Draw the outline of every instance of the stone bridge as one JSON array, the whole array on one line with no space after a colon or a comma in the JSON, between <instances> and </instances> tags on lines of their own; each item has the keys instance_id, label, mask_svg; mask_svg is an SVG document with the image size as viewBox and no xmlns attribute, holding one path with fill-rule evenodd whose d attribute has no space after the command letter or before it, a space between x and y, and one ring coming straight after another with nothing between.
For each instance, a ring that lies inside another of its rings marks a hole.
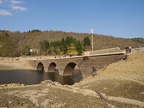
<instances>
[{"instance_id":1,"label":"stone bridge","mask_svg":"<svg viewBox=\"0 0 144 108\"><path fill-rule=\"evenodd\" d=\"M106 66L110 64L118 61L121 60L122 57L124 57L124 53L120 52L120 53L101 54L97 55L87 56L80 56L60 58L46 59L40 58L42 59L29 60L30 65L36 70L44 70L46 72L55 72L59 74L59 75L70 76L74 73L81 73L82 77L85 78L92 74L92 67L94 67L98 70L101 69Z\"/></svg>"}]
</instances>

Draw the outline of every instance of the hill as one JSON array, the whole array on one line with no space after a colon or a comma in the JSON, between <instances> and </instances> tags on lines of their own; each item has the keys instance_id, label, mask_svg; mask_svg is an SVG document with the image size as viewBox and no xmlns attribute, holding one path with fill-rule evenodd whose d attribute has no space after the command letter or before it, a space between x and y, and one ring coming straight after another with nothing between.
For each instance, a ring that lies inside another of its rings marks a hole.
<instances>
[{"instance_id":1,"label":"hill","mask_svg":"<svg viewBox=\"0 0 144 108\"><path fill-rule=\"evenodd\" d=\"M81 44L83 44L83 40L86 36L87 37L91 40L91 34L85 33L64 32L62 31L55 31L49 30L51 31L46 31L34 30L26 32L18 32L20 31L14 32L4 30L0 30L0 42L1 48L0 50L6 49L9 53L9 55L4 54L0 54L0 56L19 56L24 54L24 51L29 50L26 48L40 49L40 42L44 40L48 41L50 43L54 41L59 41L63 38L70 36L76 39L76 40L80 40ZM131 39L123 38L117 38L113 36L108 36L100 34L93 34L94 39L93 40L94 46L93 44L94 50L107 49L107 48L120 47L120 49L125 49L125 47L130 45L133 47L131 48L136 48L140 46L144 47L144 39L142 38L135 38ZM5 46L9 45L10 46L14 46L14 48L12 49L8 47L7 48L3 48L2 43L6 45ZM91 50L91 47L85 47L87 48L83 48L83 51ZM8 37L10 39L12 44L11 45L8 41ZM10 54L10 52L15 52L14 54ZM2 38L4 39L5 37L5 41L2 40ZM8 43L6 44L3 42L7 42ZM16 51L13 51L14 50Z\"/></svg>"}]
</instances>

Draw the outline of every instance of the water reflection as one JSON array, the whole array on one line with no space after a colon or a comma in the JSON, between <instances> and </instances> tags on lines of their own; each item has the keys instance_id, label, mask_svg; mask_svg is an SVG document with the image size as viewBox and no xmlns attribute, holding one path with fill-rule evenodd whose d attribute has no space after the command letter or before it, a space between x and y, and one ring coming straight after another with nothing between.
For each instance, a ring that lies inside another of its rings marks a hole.
<instances>
[{"instance_id":1,"label":"water reflection","mask_svg":"<svg viewBox=\"0 0 144 108\"><path fill-rule=\"evenodd\" d=\"M75 73L71 76L61 76L54 72L46 72L42 71L28 70L0 70L0 84L18 83L30 85L33 84L38 84L42 81L46 80L50 80L58 82L62 84L62 85L67 84L71 85L75 83L75 82L79 82L82 78L82 75L78 73Z\"/></svg>"}]
</instances>

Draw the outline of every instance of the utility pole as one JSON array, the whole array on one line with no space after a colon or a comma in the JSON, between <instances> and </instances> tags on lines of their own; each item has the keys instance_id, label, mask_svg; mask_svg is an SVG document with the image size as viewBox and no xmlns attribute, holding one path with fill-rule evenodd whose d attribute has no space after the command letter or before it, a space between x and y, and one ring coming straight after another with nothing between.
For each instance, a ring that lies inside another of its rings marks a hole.
<instances>
[{"instance_id":1,"label":"utility pole","mask_svg":"<svg viewBox=\"0 0 144 108\"><path fill-rule=\"evenodd\" d=\"M91 36L92 40L91 38L92 43L91 41L92 45L92 52L93 50L93 27L91 30Z\"/></svg>"}]
</instances>

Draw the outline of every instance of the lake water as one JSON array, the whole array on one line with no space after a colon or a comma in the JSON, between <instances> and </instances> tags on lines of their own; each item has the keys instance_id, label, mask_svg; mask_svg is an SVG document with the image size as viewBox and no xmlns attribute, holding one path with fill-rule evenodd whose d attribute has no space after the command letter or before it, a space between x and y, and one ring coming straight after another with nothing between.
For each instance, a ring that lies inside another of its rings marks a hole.
<instances>
[{"instance_id":1,"label":"lake water","mask_svg":"<svg viewBox=\"0 0 144 108\"><path fill-rule=\"evenodd\" d=\"M45 80L50 80L58 82L63 85L68 84L68 85L72 85L77 82L78 82L82 79L81 75L64 76L61 76L53 72L48 72L50 73L46 72L33 70L0 70L0 84L4 84L17 83L25 84L27 85L38 84Z\"/></svg>"}]
</instances>

